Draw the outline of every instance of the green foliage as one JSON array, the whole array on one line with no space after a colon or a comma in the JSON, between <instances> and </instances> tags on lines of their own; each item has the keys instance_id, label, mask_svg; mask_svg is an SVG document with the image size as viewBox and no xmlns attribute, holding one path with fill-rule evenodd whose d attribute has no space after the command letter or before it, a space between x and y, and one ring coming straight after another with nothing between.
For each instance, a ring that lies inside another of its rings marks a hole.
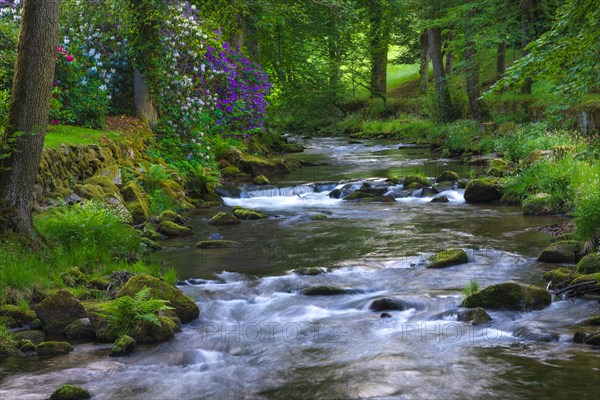
<instances>
[{"instance_id":1,"label":"green foliage","mask_svg":"<svg viewBox=\"0 0 600 400\"><path fill-rule=\"evenodd\" d=\"M152 193L147 195L147 198L149 206L149 210L151 215L160 215L162 212L170 210L178 212L181 208L176 201L175 201L169 196L161 189L155 189Z\"/></svg>"},{"instance_id":2,"label":"green foliage","mask_svg":"<svg viewBox=\"0 0 600 400\"><path fill-rule=\"evenodd\" d=\"M0 317L0 340L10 341L14 338L13 337L5 320L3 317Z\"/></svg>"},{"instance_id":3,"label":"green foliage","mask_svg":"<svg viewBox=\"0 0 600 400\"><path fill-rule=\"evenodd\" d=\"M174 286L177 284L178 280L177 273L175 269L174 268L170 268L164 273L163 277L164 281Z\"/></svg>"},{"instance_id":4,"label":"green foliage","mask_svg":"<svg viewBox=\"0 0 600 400\"><path fill-rule=\"evenodd\" d=\"M8 114L10 102L10 92L7 90L0 90L0 133L2 132L7 122L8 118Z\"/></svg>"},{"instance_id":5,"label":"green foliage","mask_svg":"<svg viewBox=\"0 0 600 400\"><path fill-rule=\"evenodd\" d=\"M18 24L15 24L11 19L0 17L0 54L3 56L0 56L0 91L6 91L10 92L12 88L14 72L14 66L16 61L16 57L19 29Z\"/></svg>"},{"instance_id":6,"label":"green foliage","mask_svg":"<svg viewBox=\"0 0 600 400\"><path fill-rule=\"evenodd\" d=\"M159 312L174 309L167 305L168 301L159 299L149 298L150 288L145 287L133 297L128 296L124 296L102 305L103 316L107 318L110 327L120 335L128 335L133 334L137 323L141 322L145 322L160 326Z\"/></svg>"},{"instance_id":7,"label":"green foliage","mask_svg":"<svg viewBox=\"0 0 600 400\"><path fill-rule=\"evenodd\" d=\"M492 151L492 142L488 137L484 140L480 140L482 134L480 125L477 121L471 120L460 120L449 123L436 125L428 132L428 140L443 147L443 152L447 155L454 156L469 152L478 154L485 153Z\"/></svg>"},{"instance_id":8,"label":"green foliage","mask_svg":"<svg viewBox=\"0 0 600 400\"><path fill-rule=\"evenodd\" d=\"M131 252L136 252L140 250L141 240L139 236L133 228L127 224L129 217L124 209L110 206L93 201L75 205L71 207L64 206L38 216L35 220L35 226L48 241L58 244L66 249L85 248L95 249L99 252L103 251L110 255L125 255Z\"/></svg>"},{"instance_id":9,"label":"green foliage","mask_svg":"<svg viewBox=\"0 0 600 400\"><path fill-rule=\"evenodd\" d=\"M144 187L148 193L153 193L161 188L161 184L172 179L172 177L162 165L158 164L151 164L148 169L144 175Z\"/></svg>"},{"instance_id":10,"label":"green foliage","mask_svg":"<svg viewBox=\"0 0 600 400\"><path fill-rule=\"evenodd\" d=\"M466 297L467 297L478 292L479 290L479 286L478 282L474 279L471 279L467 285L463 288L463 292L465 296Z\"/></svg>"},{"instance_id":11,"label":"green foliage","mask_svg":"<svg viewBox=\"0 0 600 400\"><path fill-rule=\"evenodd\" d=\"M552 150L555 146L570 145L573 143L574 132L550 129L546 123L532 123L530 124L520 125L513 131L496 139L494 146L496 151L500 152L513 161L524 160L533 150Z\"/></svg>"},{"instance_id":12,"label":"green foliage","mask_svg":"<svg viewBox=\"0 0 600 400\"><path fill-rule=\"evenodd\" d=\"M575 189L576 196L575 201L575 218L578 236L583 240L591 240L596 246L600 241L600 189L600 165L594 164L582 163L581 166L574 175L574 181L572 185Z\"/></svg>"}]
</instances>

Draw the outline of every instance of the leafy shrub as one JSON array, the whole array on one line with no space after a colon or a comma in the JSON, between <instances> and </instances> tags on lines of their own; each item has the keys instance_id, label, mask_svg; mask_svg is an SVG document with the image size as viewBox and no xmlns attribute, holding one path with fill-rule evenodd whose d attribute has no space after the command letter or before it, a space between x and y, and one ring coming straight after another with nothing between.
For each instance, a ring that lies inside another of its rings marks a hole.
<instances>
[{"instance_id":1,"label":"leafy shrub","mask_svg":"<svg viewBox=\"0 0 600 400\"><path fill-rule=\"evenodd\" d=\"M0 52L2 55L0 58L0 91L10 91L12 87L14 71L14 66L16 61L16 57L19 29L18 24L14 22L12 15L8 15L4 16L0 16Z\"/></svg>"},{"instance_id":2,"label":"leafy shrub","mask_svg":"<svg viewBox=\"0 0 600 400\"><path fill-rule=\"evenodd\" d=\"M160 326L160 320L158 317L159 312L174 308L167 306L168 301L159 299L149 298L150 288L145 287L133 297L127 296L123 296L111 302L105 303L102 306L103 316L107 318L110 328L115 331L120 335L129 335L133 333L137 322L146 322Z\"/></svg>"},{"instance_id":3,"label":"leafy shrub","mask_svg":"<svg viewBox=\"0 0 600 400\"><path fill-rule=\"evenodd\" d=\"M504 153L504 155L514 161L518 161L524 159L534 150L550 150L556 146L571 145L573 141L573 133L568 131L560 130L552 130L544 123L530 123L532 124L521 125L517 126L515 130L497 139L494 145L496 151Z\"/></svg>"},{"instance_id":4,"label":"leafy shrub","mask_svg":"<svg viewBox=\"0 0 600 400\"><path fill-rule=\"evenodd\" d=\"M53 211L40 215L35 221L36 227L47 240L59 244L68 250L79 248L84 250L88 248L111 255L125 255L131 252L139 251L141 242L140 238L134 229L127 224L129 217L125 210L93 201L69 207L64 206Z\"/></svg>"},{"instance_id":5,"label":"leafy shrub","mask_svg":"<svg viewBox=\"0 0 600 400\"><path fill-rule=\"evenodd\" d=\"M7 122L9 108L10 102L10 92L7 90L0 90L0 133L2 129L3 129Z\"/></svg>"},{"instance_id":6,"label":"leafy shrub","mask_svg":"<svg viewBox=\"0 0 600 400\"><path fill-rule=\"evenodd\" d=\"M147 195L149 206L149 210L151 215L159 215L163 212L169 210L179 212L180 208L179 204L170 197L161 189L155 189L151 194Z\"/></svg>"},{"instance_id":7,"label":"leafy shrub","mask_svg":"<svg viewBox=\"0 0 600 400\"><path fill-rule=\"evenodd\" d=\"M144 178L144 187L148 193L152 193L161 188L161 183L172 179L171 175L167 171L162 165L158 164L152 164L145 173Z\"/></svg>"},{"instance_id":8,"label":"leafy shrub","mask_svg":"<svg viewBox=\"0 0 600 400\"><path fill-rule=\"evenodd\" d=\"M593 165L582 162L582 167L580 167L574 177L574 183L576 196L575 197L575 210L574 210L577 233L582 240L590 241L597 246L600 239L600 190L597 189L600 187L600 165Z\"/></svg>"}]
</instances>

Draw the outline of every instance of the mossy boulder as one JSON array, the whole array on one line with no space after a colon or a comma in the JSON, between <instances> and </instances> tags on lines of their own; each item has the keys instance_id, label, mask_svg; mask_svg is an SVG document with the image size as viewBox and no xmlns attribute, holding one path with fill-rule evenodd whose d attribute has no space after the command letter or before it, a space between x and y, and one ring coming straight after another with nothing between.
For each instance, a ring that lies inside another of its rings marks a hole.
<instances>
[{"instance_id":1,"label":"mossy boulder","mask_svg":"<svg viewBox=\"0 0 600 400\"><path fill-rule=\"evenodd\" d=\"M465 298L460 307L473 308L481 307L490 309L503 310L525 311L542 309L550 305L552 300L550 293L546 290L533 286L510 282L490 286L476 293L470 295Z\"/></svg>"},{"instance_id":2,"label":"mossy boulder","mask_svg":"<svg viewBox=\"0 0 600 400\"><path fill-rule=\"evenodd\" d=\"M145 224L141 235L143 238L147 238L151 240L156 241L162 239L163 237L164 236L159 233L158 233L153 225L149 223Z\"/></svg>"},{"instance_id":3,"label":"mossy boulder","mask_svg":"<svg viewBox=\"0 0 600 400\"><path fill-rule=\"evenodd\" d=\"M326 296L337 295L350 294L355 292L350 289L342 288L334 286L321 285L319 286L313 286L305 289L301 291L301 294L309 296Z\"/></svg>"},{"instance_id":4,"label":"mossy boulder","mask_svg":"<svg viewBox=\"0 0 600 400\"><path fill-rule=\"evenodd\" d=\"M467 203L484 203L498 201L501 197L501 190L497 180L487 179L477 179L469 181L465 189L464 196Z\"/></svg>"},{"instance_id":5,"label":"mossy boulder","mask_svg":"<svg viewBox=\"0 0 600 400\"><path fill-rule=\"evenodd\" d=\"M575 285L579 283L588 282L597 282L596 287L600 287L600 273L591 273L593 274L580 275L575 278L570 284L571 285Z\"/></svg>"},{"instance_id":6,"label":"mossy boulder","mask_svg":"<svg viewBox=\"0 0 600 400\"><path fill-rule=\"evenodd\" d=\"M65 328L64 333L67 339L74 340L86 340L95 338L95 330L91 323L89 318L82 318L71 323Z\"/></svg>"},{"instance_id":7,"label":"mossy boulder","mask_svg":"<svg viewBox=\"0 0 600 400\"><path fill-rule=\"evenodd\" d=\"M184 225L186 221L184 217L175 212L170 210L167 210L163 212L157 217L157 221L160 223L166 221L172 222L177 224Z\"/></svg>"},{"instance_id":8,"label":"mossy boulder","mask_svg":"<svg viewBox=\"0 0 600 400\"><path fill-rule=\"evenodd\" d=\"M109 355L111 357L116 357L127 356L132 353L135 348L137 344L135 340L131 336L123 335L115 341L114 345Z\"/></svg>"},{"instance_id":9,"label":"mossy boulder","mask_svg":"<svg viewBox=\"0 0 600 400\"><path fill-rule=\"evenodd\" d=\"M145 343L152 343L163 342L173 337L175 332L178 328L175 322L171 319L165 316L159 316L160 325L145 321L138 321L135 326L134 330L131 334L132 338L138 343L144 344Z\"/></svg>"},{"instance_id":10,"label":"mossy boulder","mask_svg":"<svg viewBox=\"0 0 600 400\"><path fill-rule=\"evenodd\" d=\"M117 186L109 176L96 174L92 177L84 181L83 186L79 185L75 185L75 193L84 198L98 200L109 204L120 205L124 204L124 200Z\"/></svg>"},{"instance_id":11,"label":"mossy boulder","mask_svg":"<svg viewBox=\"0 0 600 400\"><path fill-rule=\"evenodd\" d=\"M37 317L34 311L29 309L25 309L18 306L12 305L7 304L7 305L0 306L0 316L4 321L6 325L10 328L18 327L28 325L30 325Z\"/></svg>"},{"instance_id":12,"label":"mossy boulder","mask_svg":"<svg viewBox=\"0 0 600 400\"><path fill-rule=\"evenodd\" d=\"M239 219L232 215L224 212L219 212L211 218L208 223L211 225L234 225L242 223Z\"/></svg>"},{"instance_id":13,"label":"mossy boulder","mask_svg":"<svg viewBox=\"0 0 600 400\"><path fill-rule=\"evenodd\" d=\"M141 240L142 244L146 247L147 251L160 250L162 249L162 246L161 246L156 242L148 238L143 237Z\"/></svg>"},{"instance_id":14,"label":"mossy boulder","mask_svg":"<svg viewBox=\"0 0 600 400\"><path fill-rule=\"evenodd\" d=\"M545 193L537 193L539 194L530 195L523 201L522 206L524 215L528 216L547 215L556 214L560 212L559 203L555 197L549 194Z\"/></svg>"},{"instance_id":15,"label":"mossy boulder","mask_svg":"<svg viewBox=\"0 0 600 400\"><path fill-rule=\"evenodd\" d=\"M258 175L260 176L256 176L253 180L253 183L256 185L269 185L271 184L269 179L266 176L262 175Z\"/></svg>"},{"instance_id":16,"label":"mossy boulder","mask_svg":"<svg viewBox=\"0 0 600 400\"><path fill-rule=\"evenodd\" d=\"M131 214L134 224L138 225L148 221L150 214L148 201L147 201L139 187L135 181L132 181L121 189L121 194L125 202L125 206Z\"/></svg>"},{"instance_id":17,"label":"mossy boulder","mask_svg":"<svg viewBox=\"0 0 600 400\"><path fill-rule=\"evenodd\" d=\"M600 326L600 315L596 315L585 320L580 324L584 325L595 326Z\"/></svg>"},{"instance_id":18,"label":"mossy boulder","mask_svg":"<svg viewBox=\"0 0 600 400\"><path fill-rule=\"evenodd\" d=\"M569 284L576 276L576 275L572 269L562 267L555 269L551 270L544 273L542 277L549 282L552 282L553 286L560 288L565 286Z\"/></svg>"},{"instance_id":19,"label":"mossy boulder","mask_svg":"<svg viewBox=\"0 0 600 400\"><path fill-rule=\"evenodd\" d=\"M548 263L575 263L579 260L581 249L580 242L571 240L572 241L560 241L552 244L542 251L538 258L538 261Z\"/></svg>"},{"instance_id":20,"label":"mossy boulder","mask_svg":"<svg viewBox=\"0 0 600 400\"><path fill-rule=\"evenodd\" d=\"M266 176L278 176L286 174L290 172L290 170L283 160L279 159L268 159L261 157L244 154L239 161L239 168L243 171L249 173L253 176L265 175Z\"/></svg>"},{"instance_id":21,"label":"mossy boulder","mask_svg":"<svg viewBox=\"0 0 600 400\"><path fill-rule=\"evenodd\" d=\"M496 177L502 177L510 174L511 170L509 162L501 158L491 159L486 170L486 174Z\"/></svg>"},{"instance_id":22,"label":"mossy boulder","mask_svg":"<svg viewBox=\"0 0 600 400\"><path fill-rule=\"evenodd\" d=\"M163 221L158 225L157 230L158 232L167 236L176 237L193 236L194 234L191 228L177 224L177 223L169 221Z\"/></svg>"},{"instance_id":23,"label":"mossy boulder","mask_svg":"<svg viewBox=\"0 0 600 400\"><path fill-rule=\"evenodd\" d=\"M492 320L488 313L481 307L471 309L459 311L457 315L457 320L459 321L471 323L473 325L478 325L486 323Z\"/></svg>"},{"instance_id":24,"label":"mossy boulder","mask_svg":"<svg viewBox=\"0 0 600 400\"><path fill-rule=\"evenodd\" d=\"M17 347L17 343L12 339L13 338L0 336L0 356L4 357L7 356L14 356L19 355L20 351Z\"/></svg>"},{"instance_id":25,"label":"mossy boulder","mask_svg":"<svg viewBox=\"0 0 600 400\"><path fill-rule=\"evenodd\" d=\"M457 265L468 263L468 256L463 249L455 248L449 248L449 249L439 252L435 254L428 258L427 268L442 268Z\"/></svg>"},{"instance_id":26,"label":"mossy boulder","mask_svg":"<svg viewBox=\"0 0 600 400\"><path fill-rule=\"evenodd\" d=\"M23 353L31 353L35 352L36 348L36 345L31 341L27 339L22 339L17 342L17 348Z\"/></svg>"},{"instance_id":27,"label":"mossy boulder","mask_svg":"<svg viewBox=\"0 0 600 400\"><path fill-rule=\"evenodd\" d=\"M255 220L268 218L269 217L265 214L255 210L249 209L245 209L237 206L233 208L233 215L237 218L241 220Z\"/></svg>"},{"instance_id":28,"label":"mossy boulder","mask_svg":"<svg viewBox=\"0 0 600 400\"><path fill-rule=\"evenodd\" d=\"M177 288L157 278L146 275L137 275L130 279L117 294L117 297L122 297L127 295L133 297L141 290L145 287L150 288L149 297L168 301L170 306L174 308L174 311L182 322L188 322L198 318L200 312L196 303Z\"/></svg>"},{"instance_id":29,"label":"mossy boulder","mask_svg":"<svg viewBox=\"0 0 600 400\"><path fill-rule=\"evenodd\" d=\"M343 199L348 201L355 200L359 200L369 198L375 198L376 196L377 195L371 193L360 191L362 190L356 190L356 191L350 194Z\"/></svg>"},{"instance_id":30,"label":"mossy boulder","mask_svg":"<svg viewBox=\"0 0 600 400\"><path fill-rule=\"evenodd\" d=\"M430 186L430 183L428 179L424 177L416 175L412 175L405 177L403 180L403 186L406 188L411 188L416 189L424 187Z\"/></svg>"},{"instance_id":31,"label":"mossy boulder","mask_svg":"<svg viewBox=\"0 0 600 400\"><path fill-rule=\"evenodd\" d=\"M90 393L85 389L81 387L70 385L62 385L51 394L49 400L83 400L90 399L91 397Z\"/></svg>"},{"instance_id":32,"label":"mossy boulder","mask_svg":"<svg viewBox=\"0 0 600 400\"><path fill-rule=\"evenodd\" d=\"M46 342L42 342L36 346L36 354L40 356L58 355L62 355L67 354L73 351L74 347L70 343L66 342L56 341L48 341Z\"/></svg>"},{"instance_id":33,"label":"mossy boulder","mask_svg":"<svg viewBox=\"0 0 600 400\"><path fill-rule=\"evenodd\" d=\"M578 263L576 267L576 272L583 274L588 274L600 272L600 253L596 252L587 255L582 258Z\"/></svg>"},{"instance_id":34,"label":"mossy boulder","mask_svg":"<svg viewBox=\"0 0 600 400\"><path fill-rule=\"evenodd\" d=\"M89 289L93 289L97 290L106 291L109 287L111 285L111 281L108 276L104 276L100 277L91 277L87 280L86 287Z\"/></svg>"},{"instance_id":35,"label":"mossy boulder","mask_svg":"<svg viewBox=\"0 0 600 400\"><path fill-rule=\"evenodd\" d=\"M371 302L369 306L369 310L380 312L378 311L398 310L402 311L408 308L406 304L400 300L393 298L385 297L383 298L376 299Z\"/></svg>"},{"instance_id":36,"label":"mossy boulder","mask_svg":"<svg viewBox=\"0 0 600 400\"><path fill-rule=\"evenodd\" d=\"M240 242L228 240L208 240L206 241L201 241L196 243L196 247L204 249L211 249L232 248L238 248L242 246Z\"/></svg>"},{"instance_id":37,"label":"mossy boulder","mask_svg":"<svg viewBox=\"0 0 600 400\"><path fill-rule=\"evenodd\" d=\"M62 281L66 286L73 287L85 285L86 281L86 277L84 273L80 269L76 267L69 268L71 269L60 274L60 277Z\"/></svg>"},{"instance_id":38,"label":"mossy boulder","mask_svg":"<svg viewBox=\"0 0 600 400\"><path fill-rule=\"evenodd\" d=\"M436 182L455 182L459 180L459 176L456 172L452 171L444 171L436 180Z\"/></svg>"},{"instance_id":39,"label":"mossy boulder","mask_svg":"<svg viewBox=\"0 0 600 400\"><path fill-rule=\"evenodd\" d=\"M37 330L24 330L22 331L18 331L13 333L15 340L22 340L24 339L29 340L36 344L41 342L44 341L46 336L43 331Z\"/></svg>"},{"instance_id":40,"label":"mossy boulder","mask_svg":"<svg viewBox=\"0 0 600 400\"><path fill-rule=\"evenodd\" d=\"M310 220L318 221L327 219L328 217L327 215L320 213L319 214L315 214L310 217L312 219Z\"/></svg>"},{"instance_id":41,"label":"mossy boulder","mask_svg":"<svg viewBox=\"0 0 600 400\"><path fill-rule=\"evenodd\" d=\"M227 176L236 176L242 174L241 170L237 167L232 165L230 165L221 169L221 171L222 175Z\"/></svg>"},{"instance_id":42,"label":"mossy boulder","mask_svg":"<svg viewBox=\"0 0 600 400\"><path fill-rule=\"evenodd\" d=\"M44 330L49 337L57 337L62 336L66 327L75 321L87 317L85 310L77 298L72 294L65 290L61 290L49 296L37 305L34 310L41 323Z\"/></svg>"}]
</instances>

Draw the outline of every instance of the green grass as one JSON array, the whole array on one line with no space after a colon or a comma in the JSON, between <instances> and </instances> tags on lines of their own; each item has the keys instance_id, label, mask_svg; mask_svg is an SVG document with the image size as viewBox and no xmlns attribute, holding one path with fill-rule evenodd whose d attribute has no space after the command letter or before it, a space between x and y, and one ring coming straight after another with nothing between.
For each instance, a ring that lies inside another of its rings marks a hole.
<instances>
[{"instance_id":1,"label":"green grass","mask_svg":"<svg viewBox=\"0 0 600 400\"><path fill-rule=\"evenodd\" d=\"M63 144L81 145L98 144L101 137L106 136L111 139L118 139L122 134L116 131L108 131L98 130L74 126L60 125L53 125L48 127L47 133L46 133L44 146L47 148L56 148Z\"/></svg>"}]
</instances>

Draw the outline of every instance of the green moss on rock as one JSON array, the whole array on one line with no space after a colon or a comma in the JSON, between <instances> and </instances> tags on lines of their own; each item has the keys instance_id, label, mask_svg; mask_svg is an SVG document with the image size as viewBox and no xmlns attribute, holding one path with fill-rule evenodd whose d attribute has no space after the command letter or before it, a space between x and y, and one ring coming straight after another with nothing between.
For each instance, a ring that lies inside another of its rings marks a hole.
<instances>
[{"instance_id":1,"label":"green moss on rock","mask_svg":"<svg viewBox=\"0 0 600 400\"><path fill-rule=\"evenodd\" d=\"M152 343L163 342L173 337L175 332L178 328L175 322L169 318L164 316L159 316L160 326L146 321L139 321L137 322L131 335L137 343Z\"/></svg>"},{"instance_id":2,"label":"green moss on rock","mask_svg":"<svg viewBox=\"0 0 600 400\"><path fill-rule=\"evenodd\" d=\"M337 295L350 294L355 292L351 290L334 286L323 285L318 286L313 286L305 289L301 291L301 294L309 296L326 296Z\"/></svg>"},{"instance_id":3,"label":"green moss on rock","mask_svg":"<svg viewBox=\"0 0 600 400\"><path fill-rule=\"evenodd\" d=\"M236 241L226 240L209 240L207 241L201 241L196 243L196 247L206 249L232 248L236 248L241 247L241 243Z\"/></svg>"},{"instance_id":4,"label":"green moss on rock","mask_svg":"<svg viewBox=\"0 0 600 400\"><path fill-rule=\"evenodd\" d=\"M406 188L420 188L430 186L430 183L428 179L417 175L412 175L405 177L403 180L403 186ZM417 186L413 185L417 183Z\"/></svg>"},{"instance_id":5,"label":"green moss on rock","mask_svg":"<svg viewBox=\"0 0 600 400\"><path fill-rule=\"evenodd\" d=\"M169 301L169 306L173 307L175 312L182 322L188 322L199 317L199 309L195 302L175 287L154 277L146 275L138 275L130 279L117 294L117 297L122 297L127 295L133 297L146 286L150 289L149 297L155 298Z\"/></svg>"},{"instance_id":6,"label":"green moss on rock","mask_svg":"<svg viewBox=\"0 0 600 400\"><path fill-rule=\"evenodd\" d=\"M141 189L138 186L135 181L132 181L120 190L125 202L125 206L132 215L133 223L136 225L141 224L148 221L150 214L148 202L142 193Z\"/></svg>"},{"instance_id":7,"label":"green moss on rock","mask_svg":"<svg viewBox=\"0 0 600 400\"><path fill-rule=\"evenodd\" d=\"M576 269L577 273L588 274L593 273L600 272L600 253L595 252L587 255L582 258L578 263Z\"/></svg>"},{"instance_id":8,"label":"green moss on rock","mask_svg":"<svg viewBox=\"0 0 600 400\"><path fill-rule=\"evenodd\" d=\"M502 177L510 174L510 163L502 158L495 158L490 161L486 170L486 174L496 177Z\"/></svg>"},{"instance_id":9,"label":"green moss on rock","mask_svg":"<svg viewBox=\"0 0 600 400\"><path fill-rule=\"evenodd\" d=\"M327 270L325 268L309 267L307 268L299 268L294 270L294 272L300 275L310 276L314 276L322 274L327 273Z\"/></svg>"},{"instance_id":10,"label":"green moss on rock","mask_svg":"<svg viewBox=\"0 0 600 400\"><path fill-rule=\"evenodd\" d=\"M135 348L137 344L135 340L131 336L123 335L115 341L114 345L109 355L111 357L116 357L127 356L132 353Z\"/></svg>"},{"instance_id":11,"label":"green moss on rock","mask_svg":"<svg viewBox=\"0 0 600 400\"><path fill-rule=\"evenodd\" d=\"M211 218L208 223L211 225L234 225L242 223L239 219L232 215L224 212L219 212Z\"/></svg>"},{"instance_id":12,"label":"green moss on rock","mask_svg":"<svg viewBox=\"0 0 600 400\"><path fill-rule=\"evenodd\" d=\"M36 354L40 356L57 355L62 355L70 353L74 350L73 346L69 342L51 341L46 342L42 342L36 346Z\"/></svg>"},{"instance_id":13,"label":"green moss on rock","mask_svg":"<svg viewBox=\"0 0 600 400\"><path fill-rule=\"evenodd\" d=\"M577 241L561 241L552 244L542 251L538 258L538 261L548 263L576 263L579 259L581 248L581 244Z\"/></svg>"},{"instance_id":14,"label":"green moss on rock","mask_svg":"<svg viewBox=\"0 0 600 400\"><path fill-rule=\"evenodd\" d=\"M241 220L255 220L268 218L269 217L265 214L260 212L252 209L245 209L238 206L237 206L233 208L233 215L237 218Z\"/></svg>"},{"instance_id":15,"label":"green moss on rock","mask_svg":"<svg viewBox=\"0 0 600 400\"><path fill-rule=\"evenodd\" d=\"M468 263L468 256L463 249L455 248L449 248L449 249L439 252L429 258L426 267L429 268L442 268L457 265Z\"/></svg>"},{"instance_id":16,"label":"green moss on rock","mask_svg":"<svg viewBox=\"0 0 600 400\"><path fill-rule=\"evenodd\" d=\"M31 353L35 352L36 348L36 345L31 341L27 339L22 339L18 341L17 346L23 354L24 353Z\"/></svg>"},{"instance_id":17,"label":"green moss on rock","mask_svg":"<svg viewBox=\"0 0 600 400\"><path fill-rule=\"evenodd\" d=\"M489 179L477 179L469 181L465 189L464 197L467 203L482 203L498 201L501 197L500 187L497 180Z\"/></svg>"},{"instance_id":18,"label":"green moss on rock","mask_svg":"<svg viewBox=\"0 0 600 400\"><path fill-rule=\"evenodd\" d=\"M543 279L548 280L546 281L553 282L554 287L562 287L568 285L576 276L572 269L562 267L548 271L543 274Z\"/></svg>"},{"instance_id":19,"label":"green moss on rock","mask_svg":"<svg viewBox=\"0 0 600 400\"><path fill-rule=\"evenodd\" d=\"M189 236L193 236L194 232L188 227L180 225L174 222L168 221L162 221L158 226L157 230L158 232L167 236L178 237Z\"/></svg>"},{"instance_id":20,"label":"green moss on rock","mask_svg":"<svg viewBox=\"0 0 600 400\"><path fill-rule=\"evenodd\" d=\"M170 210L163 211L157 218L158 223L162 222L167 221L183 225L186 221L184 217L175 212Z\"/></svg>"},{"instance_id":21,"label":"green moss on rock","mask_svg":"<svg viewBox=\"0 0 600 400\"><path fill-rule=\"evenodd\" d=\"M459 321L471 323L473 325L479 325L491 321L492 319L486 311L480 307L475 308L457 312L457 320Z\"/></svg>"},{"instance_id":22,"label":"green moss on rock","mask_svg":"<svg viewBox=\"0 0 600 400\"><path fill-rule=\"evenodd\" d=\"M311 216L311 220L319 221L320 220L324 220L328 218L327 215L320 213L321 214L316 214Z\"/></svg>"},{"instance_id":23,"label":"green moss on rock","mask_svg":"<svg viewBox=\"0 0 600 400\"><path fill-rule=\"evenodd\" d=\"M473 308L480 307L492 309L521 311L536 310L544 308L551 304L551 294L546 290L533 286L510 282L490 286L465 298L460 307Z\"/></svg>"},{"instance_id":24,"label":"green moss on rock","mask_svg":"<svg viewBox=\"0 0 600 400\"><path fill-rule=\"evenodd\" d=\"M436 182L455 182L459 180L459 176L456 172L452 171L444 171L436 180Z\"/></svg>"},{"instance_id":25,"label":"green moss on rock","mask_svg":"<svg viewBox=\"0 0 600 400\"><path fill-rule=\"evenodd\" d=\"M70 385L63 385L55 390L50 397L50 400L83 400L90 399L91 397L90 393L85 389L81 387Z\"/></svg>"},{"instance_id":26,"label":"green moss on rock","mask_svg":"<svg viewBox=\"0 0 600 400\"><path fill-rule=\"evenodd\" d=\"M599 315L588 318L581 323L582 325L599 326L600 326L600 315Z\"/></svg>"},{"instance_id":27,"label":"green moss on rock","mask_svg":"<svg viewBox=\"0 0 600 400\"><path fill-rule=\"evenodd\" d=\"M239 166L242 171L249 173L254 176L264 175L267 176L275 176L287 174L291 171L282 159L268 159L261 157L244 154L239 161Z\"/></svg>"},{"instance_id":28,"label":"green moss on rock","mask_svg":"<svg viewBox=\"0 0 600 400\"><path fill-rule=\"evenodd\" d=\"M94 328L91 323L89 318L83 318L78 320L77 320L70 324L65 328L64 333L66 338L72 340L80 340L95 339L95 332Z\"/></svg>"},{"instance_id":29,"label":"green moss on rock","mask_svg":"<svg viewBox=\"0 0 600 400\"><path fill-rule=\"evenodd\" d=\"M529 196L523 201L522 206L524 215L529 216L558 214L561 210L559 206L559 203L555 197L549 194L545 193L539 193L534 195Z\"/></svg>"},{"instance_id":30,"label":"green moss on rock","mask_svg":"<svg viewBox=\"0 0 600 400\"><path fill-rule=\"evenodd\" d=\"M11 328L18 327L25 325L31 324L37 317L34 311L29 309L24 309L18 306L12 305L7 304L7 305L0 306L0 317L2 317L7 326Z\"/></svg>"},{"instance_id":31,"label":"green moss on rock","mask_svg":"<svg viewBox=\"0 0 600 400\"><path fill-rule=\"evenodd\" d=\"M48 336L55 337L61 336L68 325L79 319L88 317L82 305L73 294L65 290L61 290L49 296L37 305L34 310L41 322L44 330Z\"/></svg>"},{"instance_id":32,"label":"green moss on rock","mask_svg":"<svg viewBox=\"0 0 600 400\"><path fill-rule=\"evenodd\" d=\"M263 175L258 175L260 176L256 176L253 180L253 183L256 185L270 185L270 181L267 177Z\"/></svg>"}]
</instances>

